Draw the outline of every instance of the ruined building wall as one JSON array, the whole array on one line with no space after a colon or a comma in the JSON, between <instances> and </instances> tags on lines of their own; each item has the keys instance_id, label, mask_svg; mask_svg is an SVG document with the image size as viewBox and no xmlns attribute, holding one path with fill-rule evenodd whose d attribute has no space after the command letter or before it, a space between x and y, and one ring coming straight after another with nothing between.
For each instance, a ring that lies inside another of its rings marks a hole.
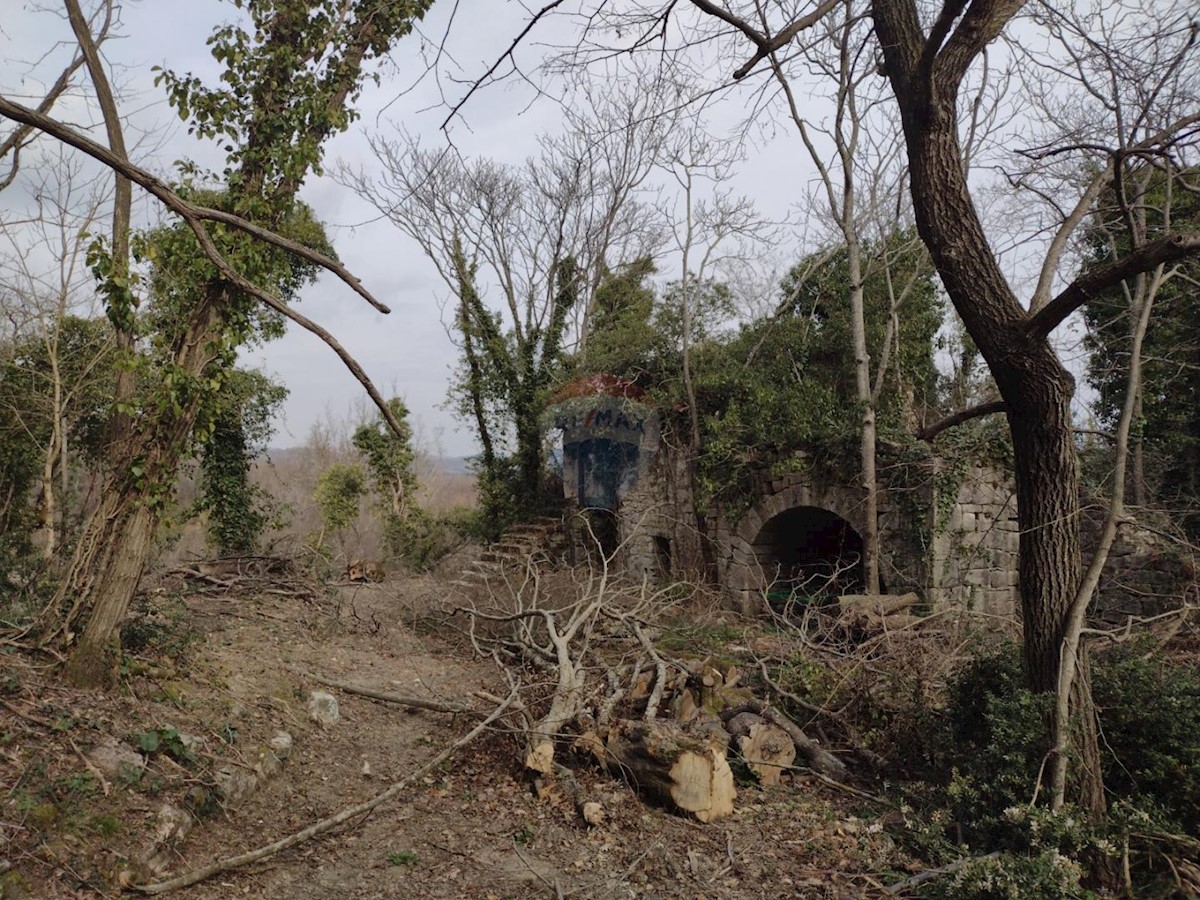
<instances>
[{"instance_id":1,"label":"ruined building wall","mask_svg":"<svg viewBox=\"0 0 1200 900\"><path fill-rule=\"evenodd\" d=\"M980 465L969 467L959 484L953 501L938 501L932 489L933 479L913 497L913 488L884 489L879 499L881 552L880 573L888 593L916 592L933 608L959 606L996 615L1014 615L1017 609L1017 530L1014 492L1009 475ZM750 508L735 519L717 518L712 525L720 582L736 605L750 612L762 604L765 589L778 574L771 567L773 523L791 510L806 508L834 513L860 535L864 532L862 488L853 485L832 483L809 469L761 480ZM618 562L631 576L665 577L699 571L700 555L684 452L662 446L645 473L624 497L616 512L622 547Z\"/></svg>"}]
</instances>

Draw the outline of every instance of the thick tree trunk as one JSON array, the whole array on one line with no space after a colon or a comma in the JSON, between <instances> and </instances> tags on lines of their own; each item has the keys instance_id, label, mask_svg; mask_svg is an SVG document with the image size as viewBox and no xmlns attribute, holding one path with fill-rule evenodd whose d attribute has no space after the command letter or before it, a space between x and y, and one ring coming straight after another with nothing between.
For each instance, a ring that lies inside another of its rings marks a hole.
<instances>
[{"instance_id":1,"label":"thick tree trunk","mask_svg":"<svg viewBox=\"0 0 1200 900\"><path fill-rule=\"evenodd\" d=\"M641 791L674 809L707 823L727 817L733 812L736 790L732 772L728 764L723 743L719 746L689 734L674 721L619 721L611 731L605 746L605 757L610 767L634 782Z\"/></svg>"},{"instance_id":2,"label":"thick tree trunk","mask_svg":"<svg viewBox=\"0 0 1200 900\"><path fill-rule=\"evenodd\" d=\"M1023 658L1029 688L1040 693L1057 690L1062 642L1082 573L1079 538L1079 467L1073 439L1070 405L1075 385L1047 340L1028 329L1028 316L1001 272L971 199L957 133L956 101L962 69L956 68L957 59L936 61L937 47L929 48L914 6L903 0L880 0L873 5L873 17L902 119L910 165L910 183L918 228L958 314L987 363L1004 398L1014 449L1020 537L1019 575L1023 626ZM1099 758L1089 684L1082 672L1072 715L1084 760ZM1103 796L1098 770L1081 769L1085 796Z\"/></svg>"},{"instance_id":3,"label":"thick tree trunk","mask_svg":"<svg viewBox=\"0 0 1200 900\"><path fill-rule=\"evenodd\" d=\"M117 447L99 506L87 519L69 570L56 595L54 609L62 610L70 597L71 606L51 636L63 632L68 637L81 616L86 616L85 632L69 654L66 676L80 686L95 687L111 685L116 673L118 631L149 559L159 518L158 510L172 486L181 456L190 443L198 409L194 400L169 417L157 418L151 431L135 431L127 442ZM175 348L174 362L183 373L199 378L216 357L222 320L218 311L227 301L224 283L215 282L206 289L206 296L199 301L189 327Z\"/></svg>"},{"instance_id":4,"label":"thick tree trunk","mask_svg":"<svg viewBox=\"0 0 1200 900\"><path fill-rule=\"evenodd\" d=\"M115 681L119 654L117 638L121 625L148 561L158 518L145 503L143 498L128 492L124 495L113 494L111 501L102 507L109 515L95 524L99 526L88 534L89 544L86 552L75 560L78 573L91 582L85 585L85 596L90 597L92 605L85 630L68 659L66 674L71 683L86 687L108 686Z\"/></svg>"}]
</instances>

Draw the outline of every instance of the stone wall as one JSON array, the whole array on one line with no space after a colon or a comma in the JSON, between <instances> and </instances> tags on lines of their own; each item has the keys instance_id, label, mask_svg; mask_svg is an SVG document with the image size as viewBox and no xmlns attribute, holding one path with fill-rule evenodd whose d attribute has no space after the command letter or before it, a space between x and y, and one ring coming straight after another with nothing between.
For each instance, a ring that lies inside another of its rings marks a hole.
<instances>
[{"instance_id":1,"label":"stone wall","mask_svg":"<svg viewBox=\"0 0 1200 900\"><path fill-rule=\"evenodd\" d=\"M882 484L879 502L880 573L886 593L917 592L930 609L958 607L1000 617L1019 617L1018 566L1019 540L1015 488L1010 474L977 463L952 476L939 460L929 461L926 472L908 473L905 484ZM860 536L864 530L862 488L836 480L800 464L800 470L783 476L761 478L750 507L736 519L718 518L709 525L715 544L718 579L736 605L749 612L760 608L774 574L771 570L772 541L780 540L770 523L798 507L827 511L845 521ZM657 452L645 453L637 480L629 486L616 512L620 567L633 577L694 577L701 569L700 548L684 451L660 440ZM1122 529L1105 568L1095 606L1097 619L1123 623L1126 616L1149 616L1177 607L1186 594L1194 603L1200 596L1194 560L1170 541L1150 531L1131 526ZM1082 531L1084 558L1088 558L1099 530L1099 518L1085 514ZM938 497L935 486L954 492L952 497Z\"/></svg>"},{"instance_id":2,"label":"stone wall","mask_svg":"<svg viewBox=\"0 0 1200 900\"><path fill-rule=\"evenodd\" d=\"M959 605L995 615L1013 615L1017 608L1017 526L1014 494L1009 476L982 466L971 466L964 475L953 504L942 504L942 521L938 523L932 477L921 479L922 488L884 485L879 501L880 575L888 593L916 592L933 608ZM773 574L768 570L771 551L769 522L790 510L804 507L836 514L861 536L864 530L862 487L834 481L804 468L780 477L762 477L754 504L735 520L718 518L709 526L716 545L718 579L736 605L749 612L760 607ZM625 496L617 512L621 549L617 563L634 577L677 577L699 571L701 559L684 453L663 445L639 480Z\"/></svg>"},{"instance_id":3,"label":"stone wall","mask_svg":"<svg viewBox=\"0 0 1200 900\"><path fill-rule=\"evenodd\" d=\"M941 507L933 522L930 573L927 596L933 608L956 606L999 616L1015 616L1019 612L1018 577L1019 530L1014 485L1011 476L989 467L971 465L957 487L954 502L934 504Z\"/></svg>"}]
</instances>

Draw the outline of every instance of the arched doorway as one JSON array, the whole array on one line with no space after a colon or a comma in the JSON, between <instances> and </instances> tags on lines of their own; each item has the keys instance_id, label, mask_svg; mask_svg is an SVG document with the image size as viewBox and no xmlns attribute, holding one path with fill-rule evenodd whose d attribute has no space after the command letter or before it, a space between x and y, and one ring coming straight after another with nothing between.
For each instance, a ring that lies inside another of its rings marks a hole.
<instances>
[{"instance_id":1,"label":"arched doorway","mask_svg":"<svg viewBox=\"0 0 1200 900\"><path fill-rule=\"evenodd\" d=\"M829 510L814 506L796 506L784 510L764 522L751 544L768 601L773 607L824 604L844 594L862 593L865 587L862 538L849 522Z\"/></svg>"}]
</instances>

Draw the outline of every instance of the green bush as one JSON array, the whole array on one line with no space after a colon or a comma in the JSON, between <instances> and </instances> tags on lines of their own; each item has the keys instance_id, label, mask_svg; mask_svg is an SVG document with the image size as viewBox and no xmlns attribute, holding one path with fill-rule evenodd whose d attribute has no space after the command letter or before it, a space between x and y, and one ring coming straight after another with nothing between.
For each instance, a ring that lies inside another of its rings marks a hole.
<instances>
[{"instance_id":1,"label":"green bush","mask_svg":"<svg viewBox=\"0 0 1200 900\"><path fill-rule=\"evenodd\" d=\"M946 734L935 744L942 749L933 758L943 780L952 817L959 824L968 843L990 849L1020 847L1002 813L1007 809L1028 804L1048 745L1046 733L1054 699L1049 695L1035 695L1026 689L1017 647L1008 645L998 653L973 660L950 684L945 723Z\"/></svg>"},{"instance_id":2,"label":"green bush","mask_svg":"<svg viewBox=\"0 0 1200 900\"><path fill-rule=\"evenodd\" d=\"M925 896L979 898L1082 896L1062 858L1081 860L1113 855L1133 834L1160 831L1194 834L1200 826L1200 673L1135 646L1094 653L1092 691L1100 718L1102 771L1112 802L1108 819L1096 825L1070 806L1057 813L1030 804L1047 749L1052 696L1031 694L1025 687L1017 647L1007 646L969 663L948 686L945 710L927 718L926 757L910 774L920 778L905 789L905 800L921 810L915 820L925 825L898 835L918 853L940 862L955 854L952 844L967 844L973 853L1001 850L1000 855L964 868L938 882ZM1135 875L1155 878L1154 869L1135 862Z\"/></svg>"},{"instance_id":3,"label":"green bush","mask_svg":"<svg viewBox=\"0 0 1200 900\"><path fill-rule=\"evenodd\" d=\"M1080 887L1081 869L1075 862L1051 849L1027 855L1004 853L972 861L951 874L934 881L920 895L931 900L1063 900L1067 898L1087 898L1096 896Z\"/></svg>"},{"instance_id":4,"label":"green bush","mask_svg":"<svg viewBox=\"0 0 1200 900\"><path fill-rule=\"evenodd\" d=\"M1124 645L1098 656L1093 667L1093 696L1098 709L1101 726L1105 785L1111 794L1147 808L1154 808L1179 831L1188 834L1200 833L1200 674L1194 669L1157 657L1146 647Z\"/></svg>"}]
</instances>

